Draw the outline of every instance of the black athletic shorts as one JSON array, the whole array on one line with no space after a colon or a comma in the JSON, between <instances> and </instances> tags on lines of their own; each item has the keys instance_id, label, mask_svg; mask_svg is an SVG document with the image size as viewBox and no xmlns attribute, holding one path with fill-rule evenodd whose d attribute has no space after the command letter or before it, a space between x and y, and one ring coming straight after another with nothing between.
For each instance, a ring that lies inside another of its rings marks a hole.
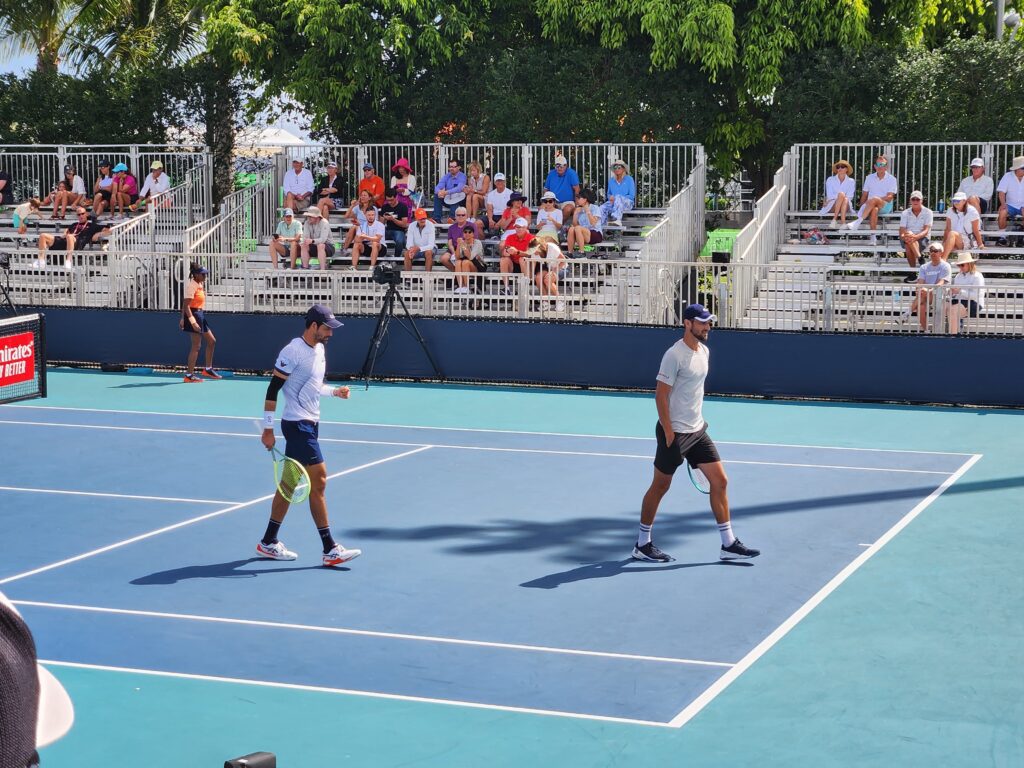
<instances>
[{"instance_id":1,"label":"black athletic shorts","mask_svg":"<svg viewBox=\"0 0 1024 768\"><path fill-rule=\"evenodd\" d=\"M664 474L671 475L686 461L693 467L708 463L713 463L721 460L716 447L707 432L707 425L701 430L695 433L676 434L673 446L666 446L665 434L659 421L656 425L657 448L654 463L655 468Z\"/></svg>"}]
</instances>

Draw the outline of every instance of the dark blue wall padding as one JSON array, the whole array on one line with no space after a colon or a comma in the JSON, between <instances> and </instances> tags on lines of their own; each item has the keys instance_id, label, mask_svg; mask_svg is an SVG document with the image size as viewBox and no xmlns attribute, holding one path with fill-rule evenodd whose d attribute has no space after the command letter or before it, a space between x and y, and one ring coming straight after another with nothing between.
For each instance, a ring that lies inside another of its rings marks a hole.
<instances>
[{"instance_id":1,"label":"dark blue wall padding","mask_svg":"<svg viewBox=\"0 0 1024 768\"><path fill-rule=\"evenodd\" d=\"M717 394L1024 406L1024 339L713 330L710 339L712 365L706 391ZM418 319L417 324L446 377L458 380L624 388L653 388L661 356L680 336L680 329L606 325ZM186 335L179 330L177 313L131 310L38 308L47 315L48 359L72 362L183 366L188 346ZM304 329L301 314L208 314L217 341L216 362L220 368L265 371L272 367L276 352ZM332 374L356 374L360 370L377 318L348 316L328 346L328 369ZM411 334L394 321L375 370L386 377L431 378L431 367Z\"/></svg>"}]
</instances>

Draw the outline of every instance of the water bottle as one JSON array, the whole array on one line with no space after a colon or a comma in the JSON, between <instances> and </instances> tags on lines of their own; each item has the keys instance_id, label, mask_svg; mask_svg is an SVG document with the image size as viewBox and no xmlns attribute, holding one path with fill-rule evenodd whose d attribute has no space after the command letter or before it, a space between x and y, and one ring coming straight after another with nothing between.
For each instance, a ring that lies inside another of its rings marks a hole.
<instances>
[{"instance_id":1,"label":"water bottle","mask_svg":"<svg viewBox=\"0 0 1024 768\"><path fill-rule=\"evenodd\" d=\"M938 213L943 213L945 210L946 204L944 199L940 199L937 204L937 208L936 209Z\"/></svg>"}]
</instances>

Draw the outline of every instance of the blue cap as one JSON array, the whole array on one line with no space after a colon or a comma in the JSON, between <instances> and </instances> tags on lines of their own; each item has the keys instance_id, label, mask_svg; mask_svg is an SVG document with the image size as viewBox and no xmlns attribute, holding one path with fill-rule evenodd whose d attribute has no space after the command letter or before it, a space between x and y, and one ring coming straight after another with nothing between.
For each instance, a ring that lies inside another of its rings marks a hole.
<instances>
[{"instance_id":1,"label":"blue cap","mask_svg":"<svg viewBox=\"0 0 1024 768\"><path fill-rule=\"evenodd\" d=\"M326 325L331 328L338 328L344 324L337 320L329 308L323 305L313 305L307 312L305 317L306 323L316 323L322 325Z\"/></svg>"},{"instance_id":2,"label":"blue cap","mask_svg":"<svg viewBox=\"0 0 1024 768\"><path fill-rule=\"evenodd\" d=\"M698 303L694 303L687 306L683 314L683 320L696 320L702 322L717 321L717 317L709 312L704 306Z\"/></svg>"},{"instance_id":3,"label":"blue cap","mask_svg":"<svg viewBox=\"0 0 1024 768\"><path fill-rule=\"evenodd\" d=\"M374 167L372 163L367 162L363 164L362 168L364 171L367 170L374 170Z\"/></svg>"},{"instance_id":4,"label":"blue cap","mask_svg":"<svg viewBox=\"0 0 1024 768\"><path fill-rule=\"evenodd\" d=\"M129 167L123 163L118 163L113 169L113 171L118 172L127 172Z\"/></svg>"}]
</instances>

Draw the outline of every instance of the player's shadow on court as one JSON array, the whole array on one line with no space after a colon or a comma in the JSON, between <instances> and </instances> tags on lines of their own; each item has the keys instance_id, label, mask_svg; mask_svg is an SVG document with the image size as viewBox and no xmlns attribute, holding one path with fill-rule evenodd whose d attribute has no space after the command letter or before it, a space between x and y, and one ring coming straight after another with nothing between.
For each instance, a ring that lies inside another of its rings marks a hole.
<instances>
[{"instance_id":1,"label":"player's shadow on court","mask_svg":"<svg viewBox=\"0 0 1024 768\"><path fill-rule=\"evenodd\" d=\"M112 388L141 388L158 387L175 386L179 384L180 382L176 380L175 381L143 383L132 383L113 386Z\"/></svg>"},{"instance_id":2,"label":"player's shadow on court","mask_svg":"<svg viewBox=\"0 0 1024 768\"><path fill-rule=\"evenodd\" d=\"M274 561L256 557L241 560L203 565L186 566L158 572L132 580L131 585L169 585L192 579L233 578L254 578L261 575L313 570L326 570L349 571L346 567L326 568L322 565L310 566L269 567L257 569L245 569L244 567L253 563L262 563L270 566Z\"/></svg>"},{"instance_id":3,"label":"player's shadow on court","mask_svg":"<svg viewBox=\"0 0 1024 768\"><path fill-rule=\"evenodd\" d=\"M716 560L704 562L658 564L638 561L631 558L616 560L585 564L577 568L548 575L520 584L521 588L554 589L565 584L593 579L614 577L622 574L655 573L707 566L742 567L751 567L755 563L746 561L728 561Z\"/></svg>"}]
</instances>

